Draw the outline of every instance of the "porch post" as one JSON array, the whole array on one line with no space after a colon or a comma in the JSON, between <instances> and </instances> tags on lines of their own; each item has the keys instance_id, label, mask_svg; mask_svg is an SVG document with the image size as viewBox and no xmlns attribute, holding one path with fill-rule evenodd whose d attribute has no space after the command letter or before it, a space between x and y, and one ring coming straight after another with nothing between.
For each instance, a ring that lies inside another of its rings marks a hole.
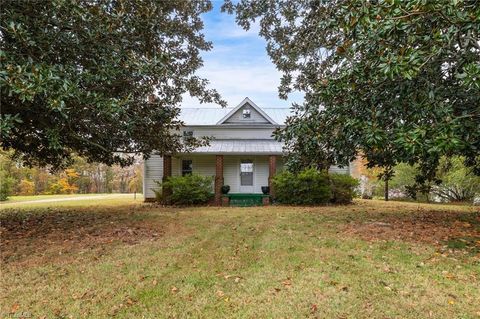
<instances>
[{"instance_id":1,"label":"porch post","mask_svg":"<svg viewBox=\"0 0 480 319\"><path fill-rule=\"evenodd\" d=\"M269 170L268 185L270 189L270 194L273 198L274 194L274 189L272 184L272 180L274 176L276 173L276 160L277 156L275 155L270 155L269 158Z\"/></svg>"},{"instance_id":2,"label":"porch post","mask_svg":"<svg viewBox=\"0 0 480 319\"><path fill-rule=\"evenodd\" d=\"M168 178L172 176L172 159L170 155L164 155L163 158L163 173L162 182L165 182ZM167 197L172 194L171 193L171 189L166 187L162 187L162 195L164 199L164 203L165 202Z\"/></svg>"},{"instance_id":3,"label":"porch post","mask_svg":"<svg viewBox=\"0 0 480 319\"><path fill-rule=\"evenodd\" d=\"M223 185L224 180L223 173L223 165L224 159L223 155L216 155L216 164L215 175L214 188L215 194L214 200L216 205L220 206L222 204L221 200L222 200L221 188Z\"/></svg>"}]
</instances>

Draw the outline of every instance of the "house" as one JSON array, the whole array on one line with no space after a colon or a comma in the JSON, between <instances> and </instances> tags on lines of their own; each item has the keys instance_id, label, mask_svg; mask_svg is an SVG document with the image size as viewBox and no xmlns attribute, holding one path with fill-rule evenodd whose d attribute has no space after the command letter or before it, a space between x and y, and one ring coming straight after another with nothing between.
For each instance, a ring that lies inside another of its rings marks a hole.
<instances>
[{"instance_id":1,"label":"house","mask_svg":"<svg viewBox=\"0 0 480 319\"><path fill-rule=\"evenodd\" d=\"M172 175L183 175L193 173L209 176L214 176L214 183L215 203L220 206L222 197L221 192L222 185L230 185L230 194L262 194L262 186L270 186L271 179L275 173L283 168L282 151L283 143L277 141L273 138L272 134L275 129L284 126L286 119L290 112L290 108L261 108L248 98L245 98L236 108L182 108L180 118L186 124L182 129L184 136L193 136L197 137L208 136L212 137L209 145L200 147L189 153L161 157L153 156L144 162L144 196L147 201L156 198L153 190L159 186L154 181L160 181ZM349 173L349 167L341 168L334 166L329 171Z\"/></svg>"}]
</instances>

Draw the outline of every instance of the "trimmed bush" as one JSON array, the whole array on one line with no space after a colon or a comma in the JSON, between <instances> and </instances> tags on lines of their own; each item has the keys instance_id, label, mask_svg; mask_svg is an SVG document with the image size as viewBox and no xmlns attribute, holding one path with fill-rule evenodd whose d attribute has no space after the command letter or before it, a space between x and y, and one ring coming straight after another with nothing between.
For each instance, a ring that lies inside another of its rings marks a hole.
<instances>
[{"instance_id":1,"label":"trimmed bush","mask_svg":"<svg viewBox=\"0 0 480 319\"><path fill-rule=\"evenodd\" d=\"M157 181L155 182L159 185L159 189L154 190L157 200L170 204L183 205L191 205L204 204L211 200L213 196L212 190L213 186L213 177L207 177L196 174L192 174L190 175L169 177L164 183ZM162 197L162 187L168 187L171 191L167 199Z\"/></svg>"},{"instance_id":2,"label":"trimmed bush","mask_svg":"<svg viewBox=\"0 0 480 319\"><path fill-rule=\"evenodd\" d=\"M330 180L327 173L312 169L308 169L296 174L286 171L282 171L274 177L272 181L275 193L275 200L280 203L285 204L307 205L324 204L329 202L331 198Z\"/></svg>"},{"instance_id":3,"label":"trimmed bush","mask_svg":"<svg viewBox=\"0 0 480 319\"><path fill-rule=\"evenodd\" d=\"M341 204L346 204L351 203L355 194L355 189L359 186L359 181L346 174L339 174L335 173L329 175L330 178L332 195L331 200L332 203Z\"/></svg>"}]
</instances>

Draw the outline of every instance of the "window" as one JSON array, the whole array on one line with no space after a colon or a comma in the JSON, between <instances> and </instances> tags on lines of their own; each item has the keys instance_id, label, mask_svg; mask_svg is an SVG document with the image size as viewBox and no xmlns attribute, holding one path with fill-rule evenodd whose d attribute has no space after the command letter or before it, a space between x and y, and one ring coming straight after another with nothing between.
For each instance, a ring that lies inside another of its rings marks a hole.
<instances>
[{"instance_id":1,"label":"window","mask_svg":"<svg viewBox=\"0 0 480 319\"><path fill-rule=\"evenodd\" d=\"M183 131L183 139L184 143L188 143L193 141L194 139L193 135L193 131Z\"/></svg>"},{"instance_id":2,"label":"window","mask_svg":"<svg viewBox=\"0 0 480 319\"><path fill-rule=\"evenodd\" d=\"M193 138L193 131L183 131L183 138L187 140Z\"/></svg>"},{"instance_id":3,"label":"window","mask_svg":"<svg viewBox=\"0 0 480 319\"><path fill-rule=\"evenodd\" d=\"M193 170L192 161L193 160L182 160L182 176L189 175L191 175Z\"/></svg>"},{"instance_id":4,"label":"window","mask_svg":"<svg viewBox=\"0 0 480 319\"><path fill-rule=\"evenodd\" d=\"M251 113L250 109L244 109L242 115L243 113L243 118L245 119L249 119L251 117Z\"/></svg>"},{"instance_id":5,"label":"window","mask_svg":"<svg viewBox=\"0 0 480 319\"><path fill-rule=\"evenodd\" d=\"M241 186L252 186L253 184L253 171L254 165L252 160L241 160L240 167L240 178Z\"/></svg>"}]
</instances>

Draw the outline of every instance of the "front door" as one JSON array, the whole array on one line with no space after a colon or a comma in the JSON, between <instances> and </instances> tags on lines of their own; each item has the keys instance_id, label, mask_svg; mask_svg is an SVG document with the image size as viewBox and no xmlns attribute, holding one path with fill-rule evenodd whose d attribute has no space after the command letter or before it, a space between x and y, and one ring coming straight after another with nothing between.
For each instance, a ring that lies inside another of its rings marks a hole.
<instances>
[{"instance_id":1,"label":"front door","mask_svg":"<svg viewBox=\"0 0 480 319\"><path fill-rule=\"evenodd\" d=\"M240 190L239 188L240 193L253 193L254 191L254 163L252 159L241 159L240 164Z\"/></svg>"}]
</instances>

